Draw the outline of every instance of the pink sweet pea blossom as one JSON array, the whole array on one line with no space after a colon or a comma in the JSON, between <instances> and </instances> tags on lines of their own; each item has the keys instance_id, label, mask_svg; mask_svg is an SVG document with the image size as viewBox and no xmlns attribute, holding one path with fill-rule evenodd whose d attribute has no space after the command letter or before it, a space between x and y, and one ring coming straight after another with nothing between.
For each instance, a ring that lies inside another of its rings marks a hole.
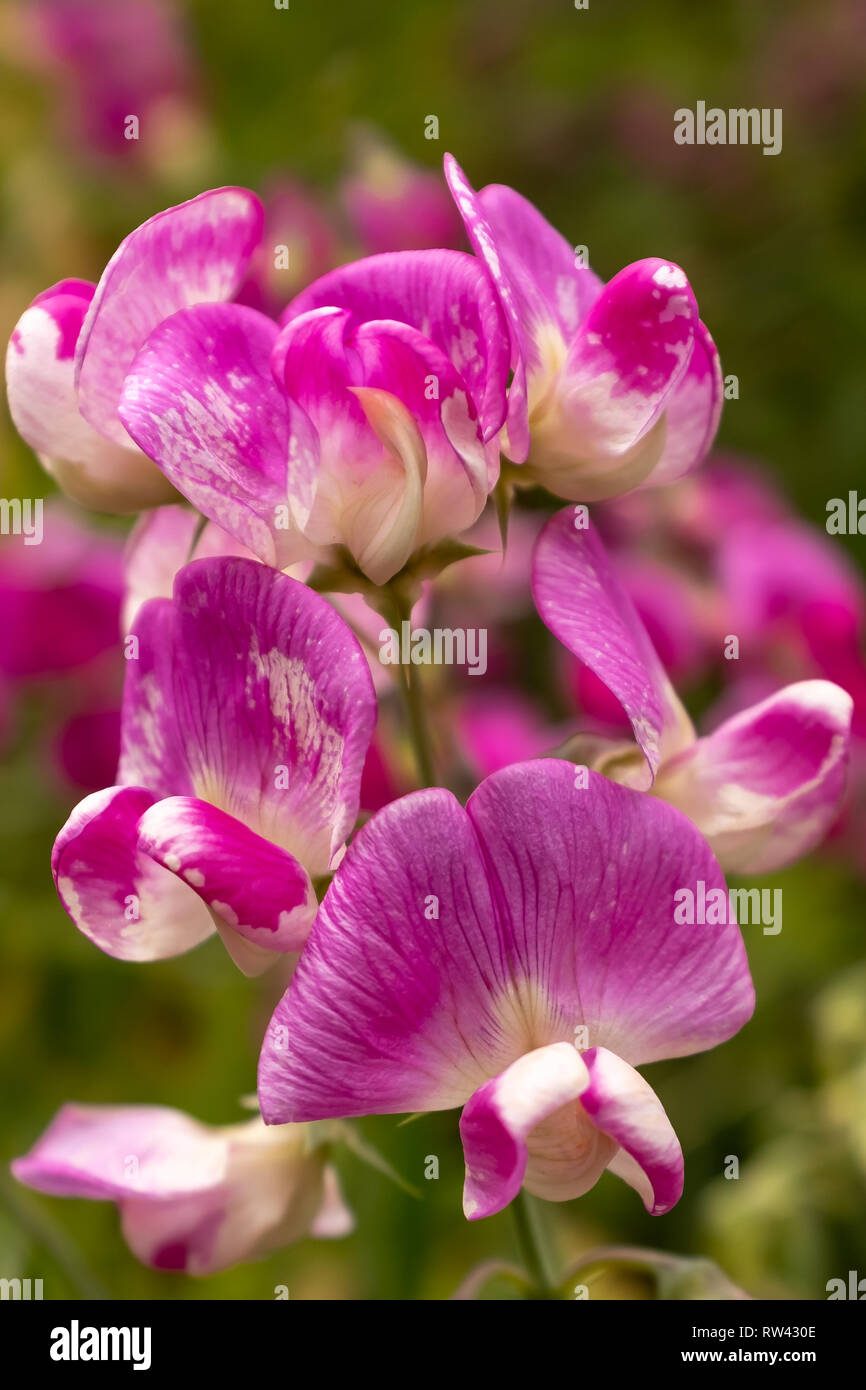
<instances>
[{"instance_id":1,"label":"pink sweet pea blossom","mask_svg":"<svg viewBox=\"0 0 866 1390\"><path fill-rule=\"evenodd\" d=\"M624 709L637 744L600 741L590 751L592 764L612 777L665 798L685 812L705 834L726 870L744 873L764 872L793 862L820 842L835 816L844 787L853 700L841 687L821 679L791 684L698 739L648 636L595 531L569 507L552 517L539 538L534 561L533 590L539 615L558 640L598 677Z\"/></svg>"},{"instance_id":2,"label":"pink sweet pea blossom","mask_svg":"<svg viewBox=\"0 0 866 1390\"><path fill-rule=\"evenodd\" d=\"M375 700L366 660L355 638L327 601L292 579L251 560L199 559L176 576L173 599L152 599L141 607L125 645L128 658L117 785L89 796L75 809L55 842L52 864L57 891L75 925L106 953L125 960L154 960L182 953L217 931L243 972L256 973L303 943L318 906L311 878L328 873L356 819L362 769L376 716Z\"/></svg>"},{"instance_id":3,"label":"pink sweet pea blossom","mask_svg":"<svg viewBox=\"0 0 866 1390\"><path fill-rule=\"evenodd\" d=\"M322 1149L311 1145L304 1125L267 1129L258 1117L232 1126L210 1127L177 1110L156 1106L86 1106L66 1104L28 1154L12 1162L12 1172L20 1182L49 1195L113 1201L120 1212L124 1238L137 1259L155 1269L207 1276L308 1236L337 1237L350 1233L354 1219L342 1201L335 1170L325 1162Z\"/></svg>"},{"instance_id":4,"label":"pink sweet pea blossom","mask_svg":"<svg viewBox=\"0 0 866 1390\"><path fill-rule=\"evenodd\" d=\"M527 463L527 481L541 482L558 496L587 501L613 496L643 484L668 483L697 467L709 449L718 425L722 402L722 380L716 349L699 316L695 298L684 272L671 262L653 257L627 266L605 286L531 204L509 187L492 185L476 193L453 158L446 155L446 175L473 246L495 285L509 324L513 378L509 391L506 452L515 463Z\"/></svg>"},{"instance_id":5,"label":"pink sweet pea blossom","mask_svg":"<svg viewBox=\"0 0 866 1390\"><path fill-rule=\"evenodd\" d=\"M128 432L195 506L266 563L280 568L343 545L373 584L385 584L415 553L473 525L498 477L497 435L504 418L507 347L501 313L483 270L472 257L451 250L376 256L324 276L289 305L281 332L264 316L241 304L203 304L178 312L152 332L126 376L119 413Z\"/></svg>"},{"instance_id":6,"label":"pink sweet pea blossom","mask_svg":"<svg viewBox=\"0 0 866 1390\"><path fill-rule=\"evenodd\" d=\"M708 930L677 924L673 906L678 888L699 881L724 893L723 877L705 841L679 811L590 773L578 784L573 767L557 759L513 765L482 782L464 808L444 789L417 792L381 810L357 835L329 889L288 991L276 1010L260 1055L259 1094L263 1117L270 1125L329 1117L464 1108L460 1126L466 1162L464 1211L473 1220L505 1208L522 1187L553 1201L583 1195L608 1168L636 1189L651 1213L669 1211L682 1192L683 1160L679 1142L657 1096L636 1068L656 1060L698 1053L731 1037L751 1016L754 999L742 938L732 919Z\"/></svg>"},{"instance_id":7,"label":"pink sweet pea blossom","mask_svg":"<svg viewBox=\"0 0 866 1390\"><path fill-rule=\"evenodd\" d=\"M241 285L262 229L262 208L253 194L236 187L206 191L191 201L158 214L130 233L114 254L97 285L77 279L63 281L38 295L15 326L7 353L6 368L9 408L17 429L61 487L71 498L97 510L127 512L168 500L172 486L132 440L117 415L123 383L139 348L161 321L188 305L231 299Z\"/></svg>"}]
</instances>

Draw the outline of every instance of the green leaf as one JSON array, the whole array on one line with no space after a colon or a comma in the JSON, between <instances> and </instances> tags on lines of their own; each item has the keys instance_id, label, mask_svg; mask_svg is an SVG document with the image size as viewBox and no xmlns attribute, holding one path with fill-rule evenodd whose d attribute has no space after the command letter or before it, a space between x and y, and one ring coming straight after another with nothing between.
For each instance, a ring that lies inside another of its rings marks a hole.
<instances>
[{"instance_id":1,"label":"green leaf","mask_svg":"<svg viewBox=\"0 0 866 1390\"><path fill-rule=\"evenodd\" d=\"M336 1121L334 1125L333 1138L335 1142L341 1143L366 1165L381 1173L407 1194L419 1200L421 1196L419 1190L402 1177L384 1156L362 1136L358 1129L346 1121Z\"/></svg>"}]
</instances>

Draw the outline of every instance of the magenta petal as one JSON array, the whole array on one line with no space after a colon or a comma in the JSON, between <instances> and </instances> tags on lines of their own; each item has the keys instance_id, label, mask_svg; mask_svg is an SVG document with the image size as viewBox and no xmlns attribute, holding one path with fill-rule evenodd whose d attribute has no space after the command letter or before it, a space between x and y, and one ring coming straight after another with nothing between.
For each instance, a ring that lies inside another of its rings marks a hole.
<instances>
[{"instance_id":1,"label":"magenta petal","mask_svg":"<svg viewBox=\"0 0 866 1390\"><path fill-rule=\"evenodd\" d=\"M638 1191L649 1213L656 1215L669 1211L679 1200L683 1189L683 1157L680 1144L660 1101L644 1078L618 1056L601 1046L583 1053L591 1084L581 1093L580 1104L597 1127L622 1147L608 1166Z\"/></svg>"},{"instance_id":2,"label":"magenta petal","mask_svg":"<svg viewBox=\"0 0 866 1390\"><path fill-rule=\"evenodd\" d=\"M699 827L727 871L743 874L765 873L786 866L810 851L822 840L838 812L847 770L853 701L846 691L828 681L814 680L795 683L733 717L663 767L655 786L656 794L678 807Z\"/></svg>"},{"instance_id":3,"label":"magenta petal","mask_svg":"<svg viewBox=\"0 0 866 1390\"><path fill-rule=\"evenodd\" d=\"M495 993L507 990L507 971L480 850L466 814L449 792L437 789L413 794L384 808L356 836L323 902L289 990L276 1009L262 1048L259 1070L259 1097L265 1122L272 1124L294 1119L451 1108L464 1102L479 1085L513 1059L506 1021L496 1016Z\"/></svg>"},{"instance_id":4,"label":"magenta petal","mask_svg":"<svg viewBox=\"0 0 866 1390\"><path fill-rule=\"evenodd\" d=\"M530 439L529 434L527 366L535 356L531 338L522 315L526 303L513 283L509 264L500 256L496 234L487 218L480 199L453 156L445 155L446 177L473 248L486 269L501 304L508 336L509 360L513 375L508 391L507 422L509 455L515 463L525 462L529 452ZM520 288L528 288L524 279Z\"/></svg>"},{"instance_id":5,"label":"magenta petal","mask_svg":"<svg viewBox=\"0 0 866 1390\"><path fill-rule=\"evenodd\" d=\"M685 817L663 803L590 774L588 785L576 784L575 768L557 759L511 766L486 780L463 809L442 789L413 794L381 810L355 838L325 898L289 990L274 1014L260 1058L259 1093L266 1122L455 1107L527 1052L551 1043L575 1040L577 1025L586 1030L588 1046L608 1046L634 1064L709 1048L733 1034L749 1018L754 1000L742 939L735 922L702 931L675 921L676 894L684 885L725 892L724 881L707 844Z\"/></svg>"},{"instance_id":6,"label":"magenta petal","mask_svg":"<svg viewBox=\"0 0 866 1390\"><path fill-rule=\"evenodd\" d=\"M288 852L266 840L229 814L195 798L171 797L153 804L143 815L138 827L138 843L156 862L181 878L224 923L250 942L272 952L300 951L318 907L308 874Z\"/></svg>"},{"instance_id":7,"label":"magenta petal","mask_svg":"<svg viewBox=\"0 0 866 1390\"><path fill-rule=\"evenodd\" d=\"M718 352L706 326L699 320L688 368L665 405L666 431L665 443L660 458L642 486L653 486L673 482L689 473L700 464L710 450L719 426L723 405L723 382Z\"/></svg>"},{"instance_id":8,"label":"magenta petal","mask_svg":"<svg viewBox=\"0 0 866 1390\"><path fill-rule=\"evenodd\" d=\"M568 416L583 451L620 455L632 448L657 420L685 373L692 356L698 321L696 301L683 271L674 264L654 257L625 267L604 287L571 344L564 372L564 387Z\"/></svg>"},{"instance_id":9,"label":"magenta petal","mask_svg":"<svg viewBox=\"0 0 866 1390\"><path fill-rule=\"evenodd\" d=\"M688 744L693 737L692 727L663 669L647 633L594 528L585 519L585 508L564 508L547 523L536 544L533 563L532 589L539 615L555 637L602 681L625 710L650 770L642 785L650 786L662 760Z\"/></svg>"},{"instance_id":10,"label":"magenta petal","mask_svg":"<svg viewBox=\"0 0 866 1390\"><path fill-rule=\"evenodd\" d=\"M705 840L685 817L659 800L620 786L592 772L578 781L572 764L552 759L517 764L489 777L471 796L466 809L481 842L512 975L533 1002L534 1044L571 1037L577 1023L588 1029L584 1045L608 1047L633 1065L702 1051L732 1036L749 1018L755 1001L743 941L735 922L701 928L675 921L676 895L683 888L726 891L723 876Z\"/></svg>"},{"instance_id":11,"label":"magenta petal","mask_svg":"<svg viewBox=\"0 0 866 1390\"><path fill-rule=\"evenodd\" d=\"M77 350L77 386L82 414L99 433L119 444L126 443L126 434L117 416L124 380L140 347L158 324L182 308L199 303L229 301L243 281L252 252L260 239L263 219L261 204L253 194L241 188L228 187L212 190L150 218L123 241L103 272L83 327Z\"/></svg>"},{"instance_id":12,"label":"magenta petal","mask_svg":"<svg viewBox=\"0 0 866 1390\"><path fill-rule=\"evenodd\" d=\"M186 952L212 934L215 927L208 912L191 888L152 860L138 845L138 827L141 816L153 802L153 796L141 787L125 786L94 793L79 804L56 839L52 855L52 870L59 898L77 928L106 953L118 959L139 961L162 959Z\"/></svg>"},{"instance_id":13,"label":"magenta petal","mask_svg":"<svg viewBox=\"0 0 866 1390\"><path fill-rule=\"evenodd\" d=\"M289 470L291 421L288 401L271 377L270 357L278 331L272 321L244 305L201 305L176 313L156 329L136 356L123 387L119 411L129 433L186 498L264 562L282 569L297 558L302 548L287 522L290 482Z\"/></svg>"},{"instance_id":14,"label":"magenta petal","mask_svg":"<svg viewBox=\"0 0 866 1390\"><path fill-rule=\"evenodd\" d=\"M484 442L493 439L505 419L509 355L506 324L486 273L472 257L458 251L434 250L387 253L354 262L321 278L290 303L282 318L283 325L315 308L334 307L349 310L356 326L369 321L393 320L410 326L431 340L449 360L466 385L480 423Z\"/></svg>"},{"instance_id":15,"label":"magenta petal","mask_svg":"<svg viewBox=\"0 0 866 1390\"><path fill-rule=\"evenodd\" d=\"M290 853L312 874L323 874L356 821L362 771L376 715L376 703L367 661L357 640L328 602L299 582L248 559L220 558L194 561L176 576L173 601L155 599L144 605L134 625L140 648L138 659L127 664L120 780L149 787L156 796L193 796L217 806Z\"/></svg>"}]
</instances>

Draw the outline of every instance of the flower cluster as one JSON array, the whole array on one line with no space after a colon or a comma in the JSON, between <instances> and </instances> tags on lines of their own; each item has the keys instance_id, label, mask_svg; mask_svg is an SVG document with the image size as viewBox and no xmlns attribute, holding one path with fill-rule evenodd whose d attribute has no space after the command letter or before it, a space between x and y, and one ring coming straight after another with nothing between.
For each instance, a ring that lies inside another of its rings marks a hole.
<instances>
[{"instance_id":1,"label":"flower cluster","mask_svg":"<svg viewBox=\"0 0 866 1390\"><path fill-rule=\"evenodd\" d=\"M341 1234L351 1227L329 1160L330 1120L462 1107L466 1217L498 1213L524 1188L553 1202L585 1194L607 1169L634 1188L650 1213L668 1212L683 1192L683 1152L659 1098L638 1068L717 1046L749 1020L755 997L737 920L695 927L674 914L683 888L725 895L724 874L773 871L814 849L834 821L843 790L853 708L842 658L747 700L700 738L671 683L687 666L673 628L652 621L652 586L634 585L636 554L617 542L637 517L660 518L666 489L702 464L717 430L722 397L719 359L683 269L657 257L624 267L605 284L538 211L509 187L474 190L449 156L450 211L422 184L445 240L462 219L471 248L401 249L418 234L404 204L388 250L388 216L355 188L355 208L378 250L299 287L277 317L251 288L269 252L265 210L251 191L221 187L155 216L125 238L96 284L68 278L37 296L14 330L7 357L8 400L17 428L68 496L99 511L142 512L125 551L122 647L126 664L117 773L76 807L56 839L51 866L60 900L78 930L108 955L134 962L184 953L216 934L246 976L278 964L292 977L261 1044L258 1118L218 1131L161 1107L65 1107L14 1173L41 1191L116 1201L132 1251L153 1266L205 1274L307 1234ZM431 739L414 656L393 667L406 707L400 728L377 650L382 622L408 629L441 613L491 632L489 693L462 698L430 673ZM533 606L578 673L583 728L528 713L510 682L506 621ZM745 612L778 611L753 547L726 559ZM524 509L523 488L541 486L566 508ZM599 531L586 504L628 495L599 512ZM406 756L407 730L419 762L414 784ZM497 508L509 546L498 555Z\"/></svg>"}]
</instances>

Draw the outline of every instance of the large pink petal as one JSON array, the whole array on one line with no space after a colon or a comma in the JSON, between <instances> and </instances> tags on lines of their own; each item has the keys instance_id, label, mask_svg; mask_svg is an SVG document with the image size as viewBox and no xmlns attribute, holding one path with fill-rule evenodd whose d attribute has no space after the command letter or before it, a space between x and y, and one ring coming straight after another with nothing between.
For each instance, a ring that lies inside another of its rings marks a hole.
<instances>
[{"instance_id":1,"label":"large pink petal","mask_svg":"<svg viewBox=\"0 0 866 1390\"><path fill-rule=\"evenodd\" d=\"M243 282L249 261L261 235L263 214L260 202L252 193L240 188L227 187L205 192L185 203L158 213L128 235L119 247L103 272L85 321L76 351L76 382L82 414L103 436L121 445L128 439L117 414L124 381L136 354L154 329L177 310L196 304L230 300Z\"/></svg>"},{"instance_id":2,"label":"large pink petal","mask_svg":"<svg viewBox=\"0 0 866 1390\"><path fill-rule=\"evenodd\" d=\"M262 1050L258 1082L266 1121L454 1107L524 1054L551 1043L575 1041L578 1026L588 1034L582 1045L609 1046L634 1064L711 1047L736 1031L752 1012L753 996L741 935L735 923L704 932L674 922L677 889L701 883L724 894L724 880L705 842L684 817L662 803L590 774L588 786L576 784L573 767L555 759L511 766L483 782L464 810L441 789L414 794L386 807L357 835L326 896L290 989L277 1008Z\"/></svg>"},{"instance_id":3,"label":"large pink petal","mask_svg":"<svg viewBox=\"0 0 866 1390\"><path fill-rule=\"evenodd\" d=\"M250 560L217 558L193 561L176 578L173 601L154 599L143 607L135 623L140 655L127 666L120 780L149 787L158 796L193 796L217 806L293 855L312 874L324 873L355 822L363 766L376 715L376 703L366 658L356 639L328 602L299 582Z\"/></svg>"},{"instance_id":4,"label":"large pink petal","mask_svg":"<svg viewBox=\"0 0 866 1390\"><path fill-rule=\"evenodd\" d=\"M451 1108L464 1102L487 1077L494 1075L523 1050L510 1034L517 1025L497 1016L495 998L507 992L507 972L480 850L464 810L448 792L438 789L415 793L385 807L355 837L322 904L289 990L277 1007L263 1044L259 1069L259 1094L263 1117L270 1124L296 1119Z\"/></svg>"},{"instance_id":5,"label":"large pink petal","mask_svg":"<svg viewBox=\"0 0 866 1390\"><path fill-rule=\"evenodd\" d=\"M707 892L725 889L723 876L703 837L671 806L591 773L576 780L574 766L558 759L512 765L487 779L471 796L466 809L481 842L515 990L533 1021L532 1046L572 1038L577 1024L587 1029L582 1046L606 1046L634 1065L700 1051L731 1037L751 1015L754 999L742 937L735 922L702 929L674 921L677 891L704 883Z\"/></svg>"}]
</instances>

